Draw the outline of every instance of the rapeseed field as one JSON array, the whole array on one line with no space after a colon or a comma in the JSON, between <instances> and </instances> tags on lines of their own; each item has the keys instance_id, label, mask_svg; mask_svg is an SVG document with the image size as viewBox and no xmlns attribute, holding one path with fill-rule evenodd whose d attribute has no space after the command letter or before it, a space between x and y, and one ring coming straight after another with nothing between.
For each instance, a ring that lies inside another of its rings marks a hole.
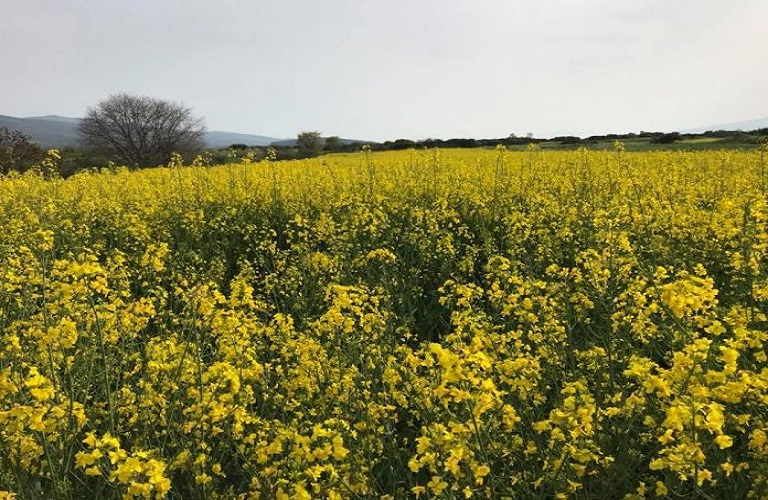
<instances>
[{"instance_id":1,"label":"rapeseed field","mask_svg":"<svg viewBox=\"0 0 768 500\"><path fill-rule=\"evenodd\" d=\"M0 499L65 498L298 498L767 498L768 494L768 210L764 151L625 152L619 143L614 151L433 150L333 155L302 161L251 161L215 167L172 165L138 172L115 168L57 179L54 154L37 171L0 179Z\"/></svg>"}]
</instances>

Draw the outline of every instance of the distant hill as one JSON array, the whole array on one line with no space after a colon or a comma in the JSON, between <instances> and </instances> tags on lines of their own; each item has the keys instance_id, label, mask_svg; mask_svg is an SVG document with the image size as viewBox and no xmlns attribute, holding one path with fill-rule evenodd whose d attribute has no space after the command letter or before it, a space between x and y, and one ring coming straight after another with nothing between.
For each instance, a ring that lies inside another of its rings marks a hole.
<instances>
[{"instance_id":1,"label":"distant hill","mask_svg":"<svg viewBox=\"0 0 768 500\"><path fill-rule=\"evenodd\" d=\"M58 122L63 123L68 123L78 125L81 119L80 118L57 116L59 115L47 115L43 116L26 117L22 119L29 120L42 120Z\"/></svg>"},{"instance_id":2,"label":"distant hill","mask_svg":"<svg viewBox=\"0 0 768 500\"><path fill-rule=\"evenodd\" d=\"M4 127L9 129L23 132L44 148L63 148L77 145L78 141L77 128L79 122L79 118L73 118L53 116L22 118L0 115L0 127Z\"/></svg>"},{"instance_id":3,"label":"distant hill","mask_svg":"<svg viewBox=\"0 0 768 500\"><path fill-rule=\"evenodd\" d=\"M740 130L745 131L750 131L764 128L768 128L768 117L756 119L708 126L683 130L680 130L681 133L701 133L709 131L723 130L732 131Z\"/></svg>"},{"instance_id":4,"label":"distant hill","mask_svg":"<svg viewBox=\"0 0 768 500\"><path fill-rule=\"evenodd\" d=\"M10 116L0 115L0 127L23 132L44 148L63 148L76 146L78 142L78 136L77 129L81 119L77 118L52 115L20 118ZM204 138L208 148L220 148L229 146L233 144L244 144L248 146L267 146L274 142L284 140L275 137L220 131L207 131Z\"/></svg>"},{"instance_id":5,"label":"distant hill","mask_svg":"<svg viewBox=\"0 0 768 500\"><path fill-rule=\"evenodd\" d=\"M209 148L221 148L230 146L234 144L244 144L248 146L266 146L283 139L279 138L257 135L220 131L207 131L205 137L205 141Z\"/></svg>"}]
</instances>

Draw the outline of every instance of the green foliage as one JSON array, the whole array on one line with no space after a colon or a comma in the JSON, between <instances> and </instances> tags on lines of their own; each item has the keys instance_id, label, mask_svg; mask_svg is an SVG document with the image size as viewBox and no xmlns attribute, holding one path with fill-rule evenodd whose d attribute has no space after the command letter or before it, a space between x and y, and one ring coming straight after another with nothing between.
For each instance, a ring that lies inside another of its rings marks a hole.
<instances>
[{"instance_id":1,"label":"green foliage","mask_svg":"<svg viewBox=\"0 0 768 500\"><path fill-rule=\"evenodd\" d=\"M681 134L677 132L674 132L663 134L651 140L651 142L661 144L670 144L680 140L681 138Z\"/></svg>"},{"instance_id":2,"label":"green foliage","mask_svg":"<svg viewBox=\"0 0 768 500\"><path fill-rule=\"evenodd\" d=\"M28 169L43 158L43 150L36 144L25 134L19 131L12 131L6 128L0 127L0 174L6 174L13 171L18 172L22 172Z\"/></svg>"},{"instance_id":3,"label":"green foliage","mask_svg":"<svg viewBox=\"0 0 768 500\"><path fill-rule=\"evenodd\" d=\"M340 138L337 136L333 136L325 138L324 143L323 150L326 151L332 152L340 150L344 145Z\"/></svg>"},{"instance_id":4,"label":"green foliage","mask_svg":"<svg viewBox=\"0 0 768 500\"><path fill-rule=\"evenodd\" d=\"M308 158L317 156L323 150L324 141L319 131L305 131L297 134L297 144L299 157Z\"/></svg>"}]
</instances>

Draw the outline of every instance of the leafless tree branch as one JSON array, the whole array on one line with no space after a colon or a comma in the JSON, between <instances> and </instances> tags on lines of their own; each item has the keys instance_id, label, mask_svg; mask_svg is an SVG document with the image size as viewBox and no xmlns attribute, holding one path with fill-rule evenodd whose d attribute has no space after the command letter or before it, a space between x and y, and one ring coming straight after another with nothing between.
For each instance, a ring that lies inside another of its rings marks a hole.
<instances>
[{"instance_id":1,"label":"leafless tree branch","mask_svg":"<svg viewBox=\"0 0 768 500\"><path fill-rule=\"evenodd\" d=\"M202 120L193 116L191 110L179 104L143 96L134 96L126 94L115 94L88 110L79 128L82 143L86 146L99 150L128 166L145 167L165 164L173 153L190 154L200 151L204 146L203 140L205 128Z\"/></svg>"}]
</instances>

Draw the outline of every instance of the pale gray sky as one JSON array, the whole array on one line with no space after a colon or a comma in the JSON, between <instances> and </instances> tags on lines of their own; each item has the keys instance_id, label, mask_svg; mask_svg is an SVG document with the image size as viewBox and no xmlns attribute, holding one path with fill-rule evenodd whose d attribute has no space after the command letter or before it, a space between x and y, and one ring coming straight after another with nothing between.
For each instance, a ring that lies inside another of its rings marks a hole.
<instances>
[{"instance_id":1,"label":"pale gray sky","mask_svg":"<svg viewBox=\"0 0 768 500\"><path fill-rule=\"evenodd\" d=\"M81 117L87 108L112 93L128 92L181 102L205 118L209 129L289 137L302 130L318 130L328 135L374 140L405 138L497 137L532 132L538 136L678 129L768 117L768 0L305 0L261 1L225 0L0 0L0 114L19 116L50 114Z\"/></svg>"}]
</instances>

